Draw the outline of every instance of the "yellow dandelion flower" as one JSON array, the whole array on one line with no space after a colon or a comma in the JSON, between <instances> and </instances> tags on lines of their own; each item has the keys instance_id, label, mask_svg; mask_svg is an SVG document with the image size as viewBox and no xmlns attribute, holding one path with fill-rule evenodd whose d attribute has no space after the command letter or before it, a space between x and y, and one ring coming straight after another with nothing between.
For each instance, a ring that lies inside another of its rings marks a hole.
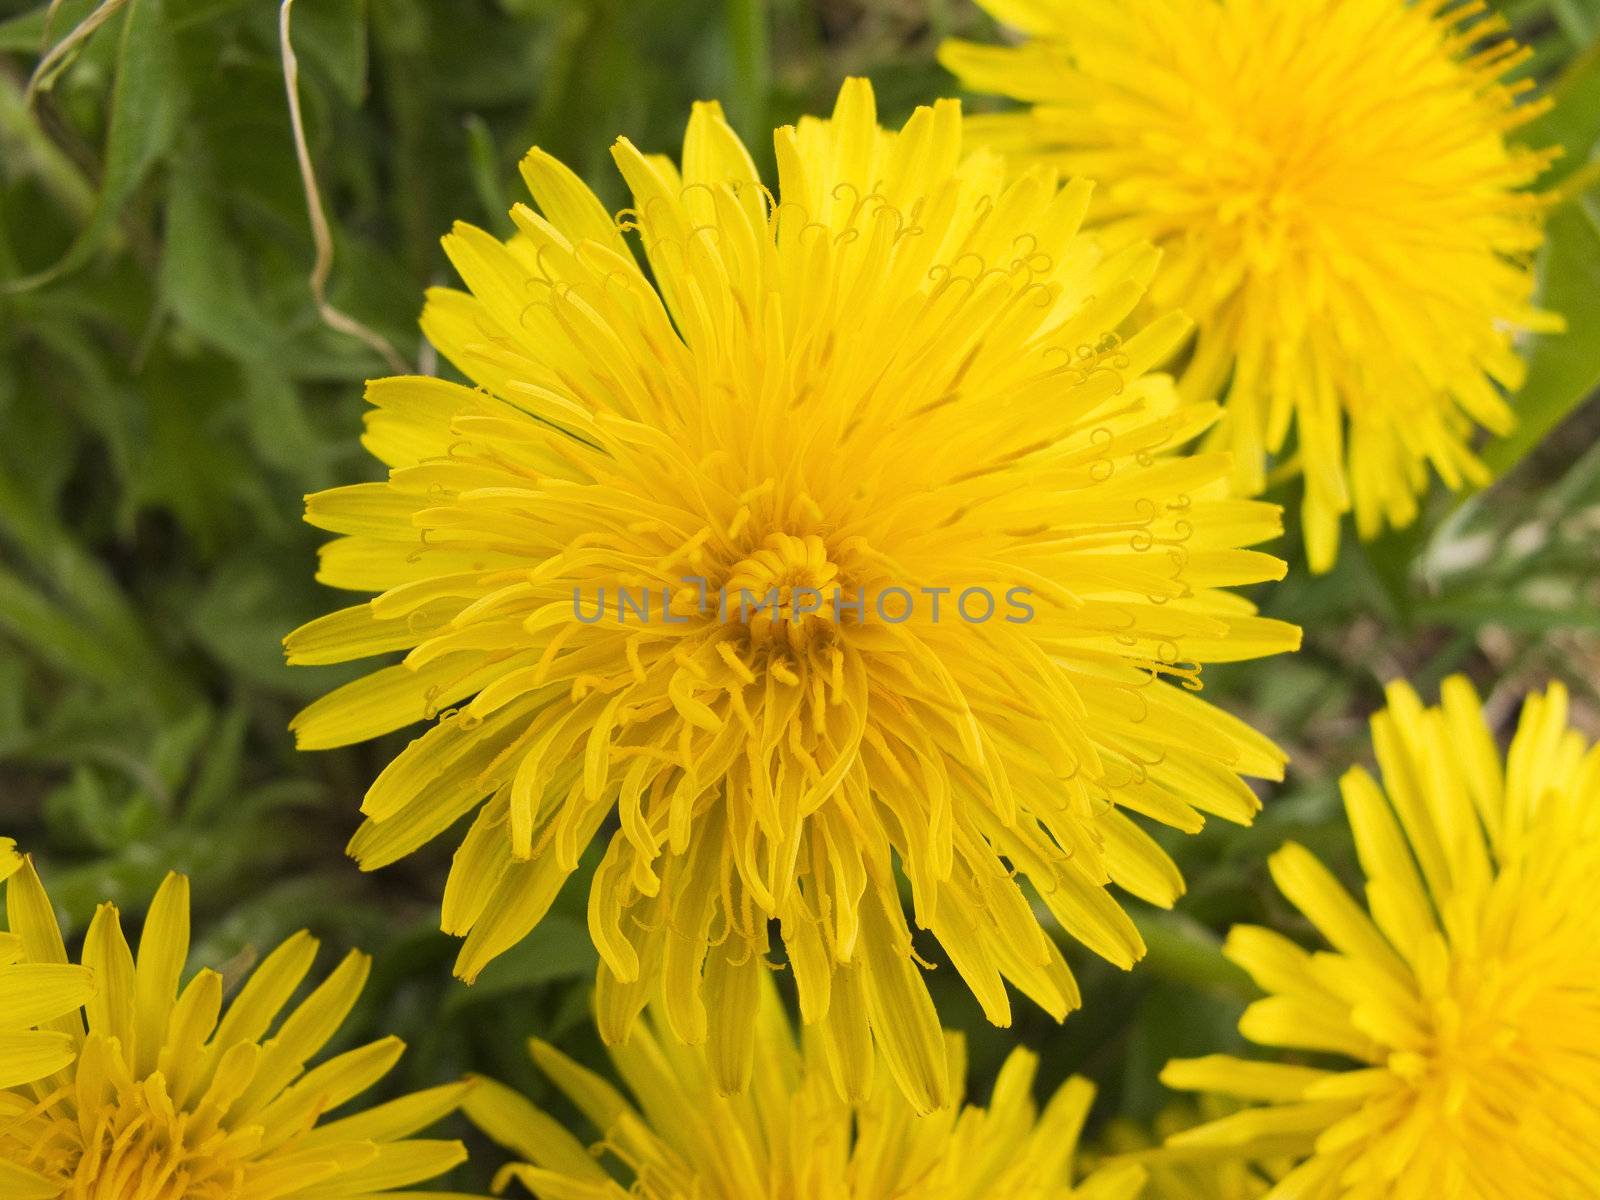
<instances>
[{"instance_id":1,"label":"yellow dandelion flower","mask_svg":"<svg viewBox=\"0 0 1600 1200\"><path fill-rule=\"evenodd\" d=\"M1180 404L1168 377L1147 374L1183 334L1181 319L1160 319L1124 342L1112 337L1155 265L1148 248L1106 257L1075 233L1090 190L1039 169L1007 184L993 154L964 155L958 105L920 109L899 134L879 130L870 86L847 83L833 115L776 131L780 192L769 193L716 105L695 107L679 167L619 140L613 154L635 198L624 224L643 241L650 277L590 190L537 149L522 168L544 215L518 204L509 243L462 224L444 242L471 292L432 291L421 322L432 342L480 387L407 377L371 384L366 446L390 467L389 480L310 496L307 520L343 536L325 548L322 581L379 596L304 626L286 640L291 662L323 663L406 649L405 659L329 694L294 721L302 748L335 747L436 717L369 789L351 851L365 870L397 861L476 810L443 893L442 927L465 938L456 970L469 980L540 921L589 842L609 836L589 893L602 1036L616 1043L658 991L671 1029L688 1044L712 1039L717 1077L731 1091L749 1080L772 920L797 978L804 1021L823 1024L840 1089L860 1096L875 1046L919 1109L939 1107L948 1093L941 1029L917 965L896 876L909 880L917 925L932 931L995 1023L1010 1019L1006 980L1059 1018L1079 1003L1076 987L1022 880L1065 931L1125 968L1144 948L1109 883L1165 905L1182 889L1176 868L1127 811L1193 831L1207 812L1247 822L1258 804L1241 775L1279 777L1284 758L1264 737L1198 698L1200 664L1292 649L1300 636L1223 588L1282 576L1282 562L1246 547L1279 532L1278 509L1228 497L1223 457L1167 455L1215 414Z\"/></svg>"},{"instance_id":2,"label":"yellow dandelion flower","mask_svg":"<svg viewBox=\"0 0 1600 1200\"><path fill-rule=\"evenodd\" d=\"M69 1065L76 1049L70 1036L56 1025L88 1000L93 991L91 973L77 965L26 962L24 942L17 933L0 931L0 1088L15 1087L35 1081ZM0 838L0 884L6 881L25 866L11 838ZM8 1182L4 1162L0 1160L0 1185Z\"/></svg>"},{"instance_id":3,"label":"yellow dandelion flower","mask_svg":"<svg viewBox=\"0 0 1600 1200\"><path fill-rule=\"evenodd\" d=\"M799 1044L770 982L759 988L755 1082L747 1093L730 1097L720 1090L705 1048L685 1047L662 1035L665 1018L643 1022L632 1038L609 1053L633 1100L541 1040L529 1044L536 1063L600 1135L594 1150L521 1095L489 1080L480 1080L464 1108L486 1134L527 1161L506 1166L495 1181L497 1192L516 1179L541 1200L951 1200L1137 1200L1145 1173L1133 1163L1109 1166L1074 1184L1077 1144L1095 1092L1081 1077L1068 1080L1040 1110L1032 1095L1037 1056L1014 1049L999 1073L987 1109L968 1104L924 1116L914 1112L898 1088L882 1079L857 1103L839 1098L821 1040L808 1031ZM947 1033L941 1043L952 1079L965 1078L961 1038Z\"/></svg>"},{"instance_id":4,"label":"yellow dandelion flower","mask_svg":"<svg viewBox=\"0 0 1600 1200\"><path fill-rule=\"evenodd\" d=\"M335 1056L307 1070L307 1064L334 1034L358 998L369 967L365 956L353 952L279 1022L278 1016L303 984L318 946L305 932L293 936L265 959L223 1007L223 976L204 968L179 989L189 946L188 881L170 874L151 903L135 957L122 933L116 907L101 904L87 932L81 958L94 977L95 989L82 1008L51 1020L50 1029L76 1049L76 1061L28 1084L0 1089L0 1194L8 1200L363 1200L381 1195L425 1197L423 1193L390 1191L433 1178L465 1159L460 1142L408 1138L458 1107L471 1085L462 1083L426 1090L327 1122L320 1118L374 1085L398 1060L404 1045L391 1037ZM10 934L30 962L55 971L71 970L49 900L32 866L24 865L6 891Z\"/></svg>"},{"instance_id":5,"label":"yellow dandelion flower","mask_svg":"<svg viewBox=\"0 0 1600 1200\"><path fill-rule=\"evenodd\" d=\"M1325 571L1337 558L1340 515L1352 509L1362 537L1412 522L1431 467L1450 488L1485 483L1488 473L1469 445L1476 426L1504 435L1515 420L1503 394L1520 386L1525 369L1512 344L1517 329L1558 329L1561 322L1532 308L1532 254L1542 239L1541 199L1525 190L1550 157L1508 143L1507 133L1542 110L1505 78L1528 57L1480 0L979 0L992 13L1031 36L1015 48L948 42L941 56L969 88L1028 101L1029 110L974 119L974 134L1028 162L1045 161L1101 183L1092 219L1110 247L1151 240L1167 253L1150 298L1192 314L1200 330L1180 387L1191 400L1226 396L1228 411L1212 436L1235 452L1236 486L1250 495L1264 486L1266 458L1282 449L1293 425L1306 484L1303 519L1310 566Z\"/></svg>"},{"instance_id":6,"label":"yellow dandelion flower","mask_svg":"<svg viewBox=\"0 0 1600 1200\"><path fill-rule=\"evenodd\" d=\"M1344 798L1367 882L1365 912L1310 853L1291 843L1271 860L1273 876L1286 897L1319 929L1333 949L1311 954L1271 931L1246 926L1231 933L1227 951L1270 995L1247 1010L1240 1030L1258 1044L1351 1059L1355 1069L1328 1069L1217 1057L1173 1062L1163 1077L1172 1086L1267 1102L1175 1137L1173 1144L1243 1154L1291 1154L1305 1159L1268 1195L1299 1200L1571 1200L1600 1195L1600 1095L1595 1068L1600 1026L1600 751L1567 726L1567 695L1559 685L1528 698L1504 767L1469 683L1457 677L1444 683L1441 707L1425 710L1409 686L1394 684L1372 730L1387 795L1363 769L1343 779Z\"/></svg>"}]
</instances>

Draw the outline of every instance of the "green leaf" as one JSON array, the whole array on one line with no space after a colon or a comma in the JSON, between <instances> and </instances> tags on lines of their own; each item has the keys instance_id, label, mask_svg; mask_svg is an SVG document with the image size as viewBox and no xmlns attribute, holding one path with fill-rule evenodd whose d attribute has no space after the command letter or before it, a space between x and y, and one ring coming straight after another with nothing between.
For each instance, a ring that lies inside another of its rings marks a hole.
<instances>
[{"instance_id":1,"label":"green leaf","mask_svg":"<svg viewBox=\"0 0 1600 1200\"><path fill-rule=\"evenodd\" d=\"M38 54L45 36L47 5L41 3L37 8L0 21L0 52L28 54Z\"/></svg>"},{"instance_id":2,"label":"green leaf","mask_svg":"<svg viewBox=\"0 0 1600 1200\"><path fill-rule=\"evenodd\" d=\"M162 298L177 318L208 344L235 357L270 359L280 351L281 336L258 303L250 286L237 239L217 211L215 186L201 171L190 153L174 169L168 183L165 244L160 266L159 285Z\"/></svg>"},{"instance_id":3,"label":"green leaf","mask_svg":"<svg viewBox=\"0 0 1600 1200\"><path fill-rule=\"evenodd\" d=\"M100 0L43 0L30 10L0 21L0 52L12 52L40 56L50 44L56 42L93 12Z\"/></svg>"},{"instance_id":4,"label":"green leaf","mask_svg":"<svg viewBox=\"0 0 1600 1200\"><path fill-rule=\"evenodd\" d=\"M1133 1026L1119 1064L1122 1101L1118 1110L1148 1122L1170 1103L1173 1095L1157 1082L1161 1071L1171 1059L1218 1053L1237 1052L1244 1048L1237 1027L1243 1003L1160 980L1154 984L1139 1005L1139 1020Z\"/></svg>"},{"instance_id":5,"label":"green leaf","mask_svg":"<svg viewBox=\"0 0 1600 1200\"><path fill-rule=\"evenodd\" d=\"M1520 423L1510 436L1490 444L1482 457L1497 477L1509 470L1600 386L1600 221L1585 201L1558 208L1549 221L1547 242L1540 256L1541 305L1562 315L1568 324L1565 332L1537 335L1528 352L1528 377L1514 402Z\"/></svg>"},{"instance_id":6,"label":"green leaf","mask_svg":"<svg viewBox=\"0 0 1600 1200\"><path fill-rule=\"evenodd\" d=\"M1551 10L1563 31L1572 42L1579 46L1586 46L1600 34L1600 3L1595 0L1551 0Z\"/></svg>"},{"instance_id":7,"label":"green leaf","mask_svg":"<svg viewBox=\"0 0 1600 1200\"><path fill-rule=\"evenodd\" d=\"M135 473L136 488L127 500L135 512L146 506L166 510L178 519L206 556L216 554L236 526L237 514L230 500L239 479L248 475L243 455L233 439L225 438L224 396L230 395L234 377L211 360L173 358L165 357L147 365L143 378L149 435L143 459Z\"/></svg>"},{"instance_id":8,"label":"green leaf","mask_svg":"<svg viewBox=\"0 0 1600 1200\"><path fill-rule=\"evenodd\" d=\"M1588 163L1600 139L1600 41L1586 49L1551 86L1548 94L1554 103L1552 108L1520 132L1518 139L1535 148L1560 147L1562 152L1538 181L1542 188L1553 188Z\"/></svg>"},{"instance_id":9,"label":"green leaf","mask_svg":"<svg viewBox=\"0 0 1600 1200\"><path fill-rule=\"evenodd\" d=\"M127 681L126 665L121 656L78 617L14 573L0 566L0 630L7 632L28 648L56 666L102 683L113 684Z\"/></svg>"},{"instance_id":10,"label":"green leaf","mask_svg":"<svg viewBox=\"0 0 1600 1200\"><path fill-rule=\"evenodd\" d=\"M118 807L102 773L83 763L77 763L72 769L67 781L50 790L43 803L47 823L55 837L65 837L102 851L113 848L118 838Z\"/></svg>"},{"instance_id":11,"label":"green leaf","mask_svg":"<svg viewBox=\"0 0 1600 1200\"><path fill-rule=\"evenodd\" d=\"M464 123L468 139L469 158L473 185L488 220L488 226L500 236L507 238L515 229L508 215L511 207L509 192L501 168L500 158L492 131L482 117L475 114L467 117Z\"/></svg>"},{"instance_id":12,"label":"green leaf","mask_svg":"<svg viewBox=\"0 0 1600 1200\"><path fill-rule=\"evenodd\" d=\"M301 58L315 64L332 82L343 99L351 105L359 105L366 94L368 65L367 42L367 17L365 0L298 0L293 10L294 45Z\"/></svg>"},{"instance_id":13,"label":"green leaf","mask_svg":"<svg viewBox=\"0 0 1600 1200\"><path fill-rule=\"evenodd\" d=\"M177 127L182 93L160 0L129 0L124 12L99 196L90 220L64 256L55 265L31 277L5 284L5 290L24 291L43 285L88 263L114 229L123 209L158 160L168 151Z\"/></svg>"},{"instance_id":14,"label":"green leaf","mask_svg":"<svg viewBox=\"0 0 1600 1200\"><path fill-rule=\"evenodd\" d=\"M1411 525L1398 529L1385 529L1381 535L1368 542L1357 542L1358 548L1351 551L1364 556L1387 601L1385 616L1392 622L1402 627L1407 626L1412 616L1413 583L1418 552L1426 540L1426 528L1422 521L1414 521Z\"/></svg>"},{"instance_id":15,"label":"green leaf","mask_svg":"<svg viewBox=\"0 0 1600 1200\"><path fill-rule=\"evenodd\" d=\"M0 535L20 550L44 581L42 586L22 574L0 565L0 624L45 659L81 677L101 684L139 687L147 700L170 712L184 707L186 687L180 673L170 669L114 575L47 515L35 509L9 477L0 474Z\"/></svg>"},{"instance_id":16,"label":"green leaf","mask_svg":"<svg viewBox=\"0 0 1600 1200\"><path fill-rule=\"evenodd\" d=\"M1423 624L1432 623L1473 630L1492 627L1541 636L1561 630L1578 630L1590 633L1600 632L1600 606L1578 603L1549 607L1537 607L1524 600L1503 594L1454 597L1418 605L1417 618Z\"/></svg>"},{"instance_id":17,"label":"green leaf","mask_svg":"<svg viewBox=\"0 0 1600 1200\"><path fill-rule=\"evenodd\" d=\"M471 988L454 989L446 1002L447 1013L511 993L556 980L591 977L598 959L584 922L552 912L523 940L488 965Z\"/></svg>"},{"instance_id":18,"label":"green leaf","mask_svg":"<svg viewBox=\"0 0 1600 1200\"><path fill-rule=\"evenodd\" d=\"M320 436L309 420L299 392L290 380L273 364L257 362L250 365L246 376L245 401L253 443L262 461L288 472L308 491L331 485L333 481L323 469L329 456Z\"/></svg>"},{"instance_id":19,"label":"green leaf","mask_svg":"<svg viewBox=\"0 0 1600 1200\"><path fill-rule=\"evenodd\" d=\"M7 175L19 178L30 173L35 176L61 211L54 216L71 220L73 229L86 222L94 210L96 197L78 162L60 147L27 107L22 81L0 75L0 144L5 148ZM7 245L0 253L0 275L11 275L17 272L16 257ZM38 237L39 231L36 225L28 231L32 237ZM53 249L53 239L42 244Z\"/></svg>"},{"instance_id":20,"label":"green leaf","mask_svg":"<svg viewBox=\"0 0 1600 1200\"><path fill-rule=\"evenodd\" d=\"M53 382L58 380L79 426L103 440L115 475L120 481L128 478L139 436L136 405L130 404L125 391L114 378L93 322L57 318L30 323L28 334L54 355L45 368ZM61 487L53 474L31 470L23 483L50 497L41 508L50 507ZM35 428L26 435L30 455L38 455L45 444ZM61 468L70 468L71 454L61 455ZM21 441L25 436L19 429L16 434Z\"/></svg>"},{"instance_id":21,"label":"green leaf","mask_svg":"<svg viewBox=\"0 0 1600 1200\"><path fill-rule=\"evenodd\" d=\"M152 771L164 786L161 799L168 800L192 773L201 747L212 731L213 721L210 706L198 704L188 712L164 723L158 732L150 751L149 760Z\"/></svg>"},{"instance_id":22,"label":"green leaf","mask_svg":"<svg viewBox=\"0 0 1600 1200\"><path fill-rule=\"evenodd\" d=\"M1208 928L1182 913L1158 909L1144 905L1130 906L1130 912L1146 944L1147 954L1140 967L1158 977L1191 989L1237 999L1252 999L1256 994L1255 986L1245 972L1223 956L1220 939Z\"/></svg>"},{"instance_id":23,"label":"green leaf","mask_svg":"<svg viewBox=\"0 0 1600 1200\"><path fill-rule=\"evenodd\" d=\"M17 656L0 656L0 745L15 741L22 735L26 724L26 711L30 696L27 666Z\"/></svg>"},{"instance_id":24,"label":"green leaf","mask_svg":"<svg viewBox=\"0 0 1600 1200\"><path fill-rule=\"evenodd\" d=\"M193 595L188 606L189 635L227 670L233 680L292 694L313 694L356 673L351 668L289 668L284 661L281 638L299 623L320 611L315 585L309 580L310 552L283 553L257 541L215 565L204 588Z\"/></svg>"},{"instance_id":25,"label":"green leaf","mask_svg":"<svg viewBox=\"0 0 1600 1200\"><path fill-rule=\"evenodd\" d=\"M250 712L241 704L235 703L222 717L204 753L200 758L184 806L184 821L207 825L226 814L226 805L237 799L244 768L244 746Z\"/></svg>"}]
</instances>

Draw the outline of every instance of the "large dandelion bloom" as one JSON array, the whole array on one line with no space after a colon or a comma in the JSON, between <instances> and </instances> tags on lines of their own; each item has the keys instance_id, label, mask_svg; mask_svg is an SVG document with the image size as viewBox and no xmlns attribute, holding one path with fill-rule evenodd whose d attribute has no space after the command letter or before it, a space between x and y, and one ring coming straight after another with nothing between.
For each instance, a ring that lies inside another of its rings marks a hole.
<instances>
[{"instance_id":1,"label":"large dandelion bloom","mask_svg":"<svg viewBox=\"0 0 1600 1200\"><path fill-rule=\"evenodd\" d=\"M440 1175L466 1157L459 1142L408 1138L457 1107L471 1084L455 1084L424 1091L327 1122L320 1118L374 1085L395 1064L404 1046L392 1037L335 1056L308 1070L307 1064L336 1032L358 997L367 973L368 959L354 952L279 1022L279 1013L302 986L318 947L304 932L289 939L260 964L223 1008L223 976L206 968L178 988L189 947L188 883L170 874L151 903L135 957L123 936L116 907L102 904L87 932L82 957L96 985L83 1010L57 1018L50 1027L77 1049L76 1061L29 1084L0 1090L0 1194L8 1200L363 1200L452 1199L441 1193L391 1192ZM49 900L30 865L7 885L9 932L29 961L66 972L66 954Z\"/></svg>"},{"instance_id":2,"label":"large dandelion bloom","mask_svg":"<svg viewBox=\"0 0 1600 1200\"><path fill-rule=\"evenodd\" d=\"M1181 319L1162 319L1121 343L1113 336L1155 263L1141 247L1105 259L1075 233L1089 190L1042 169L1006 184L992 155L963 156L958 105L920 109L898 135L879 130L868 85L846 84L833 117L777 131L780 191L773 197L715 105L696 107L678 166L616 144L654 286L597 200L567 169L535 150L523 171L544 216L519 204L509 243L461 225L444 242L470 290L432 292L422 322L429 337L479 388L419 377L373 383L366 445L391 468L388 480L312 495L307 519L345 536L325 548L322 580L378 595L291 634L290 660L315 664L407 649L405 659L330 694L295 720L302 748L332 747L437 718L372 784L350 851L367 870L399 860L477 809L444 891L442 926L466 937L456 969L469 980L540 921L586 846L616 817L589 894L601 1034L615 1043L659 991L672 1032L689 1044L711 1039L717 1079L737 1091L751 1075L757 993L776 919L807 1023L821 1023L841 1090L861 1095L875 1046L920 1109L946 1099L946 1053L904 915L896 874L909 880L917 925L933 931L994 1022L1009 1020L1007 980L1059 1018L1078 1003L1077 989L1022 880L1068 933L1123 967L1142 954L1140 937L1106 885L1169 904L1182 887L1174 866L1127 812L1193 831L1206 812L1248 821L1257 804L1242 775L1278 777L1283 757L1267 740L1197 697L1200 664L1291 649L1299 634L1221 589L1282 575L1282 562L1246 547L1279 531L1277 509L1228 497L1222 458L1165 455L1213 418L1147 371L1183 336Z\"/></svg>"},{"instance_id":3,"label":"large dandelion bloom","mask_svg":"<svg viewBox=\"0 0 1600 1200\"><path fill-rule=\"evenodd\" d=\"M856 1104L839 1098L819 1039L807 1035L799 1046L773 986L762 984L758 1001L755 1083L745 1095L723 1095L704 1048L685 1047L643 1025L633 1038L609 1053L633 1100L545 1043L530 1043L535 1062L595 1129L605 1158L515 1092L483 1079L466 1104L467 1114L490 1136L526 1160L502 1169L495 1190L517 1180L541 1200L972 1200L1137 1200L1145 1173L1132 1163L1108 1166L1075 1183L1077 1143L1095 1091L1085 1079L1070 1078L1040 1110L1033 1097L1036 1055L1014 1049L999 1073L987 1109L969 1105L922 1116L913 1112L899 1089L882 1079ZM965 1067L961 1040L948 1034L942 1042L952 1079L963 1080Z\"/></svg>"},{"instance_id":4,"label":"large dandelion bloom","mask_svg":"<svg viewBox=\"0 0 1600 1200\"><path fill-rule=\"evenodd\" d=\"M16 1087L41 1078L69 1065L76 1049L70 1036L57 1027L60 1019L75 1012L92 994L92 977L86 969L77 965L25 962L26 947L17 932L0 932L0 1088ZM0 837L0 882L6 881L24 867L12 839ZM10 1182L5 1163L0 1160L0 1185Z\"/></svg>"},{"instance_id":5,"label":"large dandelion bloom","mask_svg":"<svg viewBox=\"0 0 1600 1200\"><path fill-rule=\"evenodd\" d=\"M1359 1065L1348 1070L1213 1058L1173 1062L1164 1077L1170 1085L1268 1102L1176 1137L1173 1144L1250 1155L1285 1153L1305 1158L1269 1195L1302 1200L1572 1200L1600 1195L1600 822L1600 752L1567 726L1564 689L1528 697L1504 769L1469 683L1447 680L1441 708L1425 710L1408 686L1394 685L1372 728L1387 794L1361 769L1343 779L1345 801L1368 884L1365 912L1306 850L1290 844L1270 863L1279 888L1321 932L1333 950L1310 954L1276 933L1246 926L1231 934L1227 951L1271 994L1248 1009L1240 1029L1257 1044L1344 1057Z\"/></svg>"},{"instance_id":6,"label":"large dandelion bloom","mask_svg":"<svg viewBox=\"0 0 1600 1200\"><path fill-rule=\"evenodd\" d=\"M1150 240L1167 254L1150 296L1159 307L1182 307L1200 331L1181 384L1188 399L1228 399L1215 436L1235 452L1236 485L1250 494L1263 486L1267 456L1280 450L1294 425L1305 479L1304 526L1310 566L1324 571L1336 560L1341 514L1352 509L1362 537L1412 522L1431 467L1452 488L1485 482L1486 470L1469 445L1475 425L1503 435L1514 422L1502 391L1519 387L1525 369L1513 347L1514 331L1560 325L1532 308L1531 254L1541 240L1541 200L1525 190L1549 156L1509 145L1506 134L1541 108L1516 102L1523 86L1504 81L1525 56L1478 0L979 0L1032 39L1014 48L948 43L942 57L969 87L1027 100L1028 111L974 119L974 132L1025 162L1043 161L1100 181L1094 220L1109 247Z\"/></svg>"}]
</instances>

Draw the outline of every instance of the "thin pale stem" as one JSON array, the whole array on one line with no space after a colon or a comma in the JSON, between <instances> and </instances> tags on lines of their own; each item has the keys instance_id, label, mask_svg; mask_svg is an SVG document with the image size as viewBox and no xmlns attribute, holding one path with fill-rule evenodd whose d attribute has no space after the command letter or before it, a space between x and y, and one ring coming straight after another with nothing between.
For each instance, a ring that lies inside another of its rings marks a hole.
<instances>
[{"instance_id":1,"label":"thin pale stem","mask_svg":"<svg viewBox=\"0 0 1600 1200\"><path fill-rule=\"evenodd\" d=\"M383 357L391 370L398 374L408 374L411 368L390 342L378 333L334 306L326 297L326 285L332 269L334 251L333 238L320 193L306 135L299 93L299 65L291 40L291 11L294 0L282 0L279 25L283 72L296 154L303 185L315 251L314 262L308 281L319 315L329 327L360 340Z\"/></svg>"}]
</instances>

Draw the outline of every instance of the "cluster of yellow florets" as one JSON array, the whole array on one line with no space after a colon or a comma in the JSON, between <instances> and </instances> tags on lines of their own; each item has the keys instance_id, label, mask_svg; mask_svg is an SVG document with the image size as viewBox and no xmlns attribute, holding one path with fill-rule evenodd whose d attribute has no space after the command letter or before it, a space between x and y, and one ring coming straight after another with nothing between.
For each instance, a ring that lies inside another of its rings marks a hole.
<instances>
[{"instance_id":1,"label":"cluster of yellow florets","mask_svg":"<svg viewBox=\"0 0 1600 1200\"><path fill-rule=\"evenodd\" d=\"M372 1087L395 1065L404 1045L390 1037L307 1066L336 1032L358 999L369 966L365 956L354 952L296 1006L284 1013L314 963L318 943L302 932L268 955L224 1006L222 975L205 968L183 982L189 949L189 891L186 877L170 874L148 907L136 955L124 937L116 907L102 904L85 934L80 964L69 963L49 898L31 864L16 859L9 842L0 838L0 877L6 881L7 933L0 933L0 1195L9 1200L359 1200L435 1178L466 1158L462 1143L410 1137L457 1108L471 1084L446 1085L326 1122L323 1115Z\"/></svg>"},{"instance_id":2,"label":"cluster of yellow florets","mask_svg":"<svg viewBox=\"0 0 1600 1200\"><path fill-rule=\"evenodd\" d=\"M609 843L589 889L601 1034L618 1043L652 1000L676 1038L709 1045L719 1084L740 1091L751 1079L759 980L785 960L844 1094L862 1094L876 1055L921 1111L944 1106L950 1095L940 1024L922 980L911 926L930 932L996 1024L1010 1022L1009 983L1059 1018L1078 1004L1076 983L1037 912L1118 966L1132 966L1144 945L1109 886L1170 905L1183 887L1174 865L1129 812L1192 832L1208 813L1247 822L1257 803L1241 776L1279 777L1283 757L1268 741L1196 696L1202 664L1294 649L1300 635L1223 589L1281 576L1283 563L1249 547L1279 532L1277 509L1228 494L1224 456L1178 452L1217 415L1211 405L1184 405L1158 366L1188 327L1170 314L1120 334L1156 263L1147 246L1106 254L1078 231L1090 190L1041 168L1008 177L996 155L968 152L955 103L920 109L897 134L879 128L871 88L852 80L831 117L778 131L779 189L769 194L716 106L696 108L678 165L616 145L653 283L586 186L537 151L523 170L544 215L519 205L509 242L460 225L445 245L471 291L431 293L422 326L478 390L427 378L375 383L366 444L391 467L389 480L312 495L308 519L343 536L326 549L324 580L379 595L298 630L286 642L292 662L327 662L404 648L407 657L313 704L294 723L302 747L330 747L438 717L372 785L351 851L367 869L392 862L476 810L444 893L443 928L465 936L457 970L468 979L537 924L592 839Z\"/></svg>"},{"instance_id":3,"label":"cluster of yellow florets","mask_svg":"<svg viewBox=\"0 0 1600 1200\"><path fill-rule=\"evenodd\" d=\"M969 87L1027 101L1023 111L974 118L972 135L1026 163L1043 163L1098 181L1092 219L1106 246L1155 243L1166 257L1150 295L1159 307L1181 307L1197 321L1198 335L1179 382L1189 400L1226 399L1226 414L1212 438L1233 452L1236 484L1245 495L1262 489L1269 458L1289 446L1306 482L1302 516L1310 566L1325 571L1335 563L1341 515L1352 510L1362 537L1413 521L1431 469L1453 489L1487 482L1470 440L1478 426L1502 435L1515 423L1506 395L1524 376L1513 340L1521 330L1553 328L1556 319L1533 308L1532 254L1541 242L1541 199L1526 189L1551 156L1511 143L1506 134L1543 110L1518 98L1531 84L1507 79L1528 57L1481 2L1362 0L979 0L1029 36L1015 47L948 43L942 57Z\"/></svg>"}]
</instances>

